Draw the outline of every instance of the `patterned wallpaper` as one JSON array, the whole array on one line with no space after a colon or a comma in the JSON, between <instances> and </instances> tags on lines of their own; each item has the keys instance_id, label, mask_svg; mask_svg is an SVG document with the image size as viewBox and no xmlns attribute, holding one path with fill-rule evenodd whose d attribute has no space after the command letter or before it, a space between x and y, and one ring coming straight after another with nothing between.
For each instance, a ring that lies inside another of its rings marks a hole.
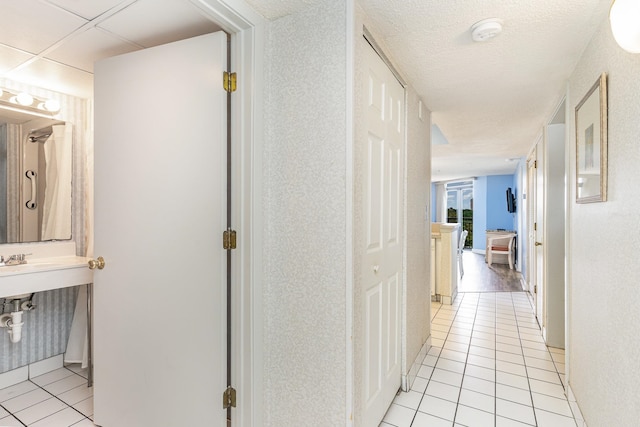
<instances>
[{"instance_id":1,"label":"patterned wallpaper","mask_svg":"<svg viewBox=\"0 0 640 427\"><path fill-rule=\"evenodd\" d=\"M66 347L74 311L78 288L74 287L37 293L34 298L35 310L24 313L23 341L14 344L10 342L6 329L0 329L0 373L63 353ZM92 152L91 103L87 100L30 86L7 79L0 79L0 87L29 92L36 96L58 100L62 107L56 118L73 124L73 206L72 233L76 243L77 255L84 256L91 247L90 224L91 216L87 201L91 195L91 162L87 160ZM7 306L6 311L12 310Z\"/></svg>"},{"instance_id":2,"label":"patterned wallpaper","mask_svg":"<svg viewBox=\"0 0 640 427\"><path fill-rule=\"evenodd\" d=\"M24 323L21 342L11 343L9 336L5 328L0 329L0 373L4 372L63 353L66 348L69 331L73 317L78 287L72 287L36 293L32 303L37 306L34 310L24 312L23 317ZM4 312L12 312L12 306L7 302L4 306Z\"/></svg>"}]
</instances>

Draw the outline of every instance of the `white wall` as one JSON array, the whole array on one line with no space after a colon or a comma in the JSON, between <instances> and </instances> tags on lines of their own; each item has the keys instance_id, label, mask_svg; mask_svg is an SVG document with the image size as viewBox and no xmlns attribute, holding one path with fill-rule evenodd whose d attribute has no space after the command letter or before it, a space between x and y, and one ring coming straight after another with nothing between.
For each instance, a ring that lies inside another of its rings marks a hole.
<instances>
[{"instance_id":1,"label":"white wall","mask_svg":"<svg viewBox=\"0 0 640 427\"><path fill-rule=\"evenodd\" d=\"M345 3L341 0L329 0L302 12L268 23L265 58L267 90L265 98L264 191L264 386L264 421L267 426L336 426L345 424L347 399L346 296L351 283L346 283L346 201L351 192L347 188L347 152L350 142L347 138L347 65L346 44L347 18Z\"/></svg>"},{"instance_id":2,"label":"white wall","mask_svg":"<svg viewBox=\"0 0 640 427\"><path fill-rule=\"evenodd\" d=\"M624 426L637 425L640 415L640 406L637 402L637 392L640 381L640 292L638 286L640 275L640 228L637 223L640 210L640 153L638 138L640 131L640 56L624 52L615 43L610 32L608 21L604 20L583 55L570 79L569 98L569 109L572 113L567 122L570 127L570 223L570 256L571 278L568 296L569 346L569 380L588 426ZM608 73L608 148L608 201L603 203L575 204L575 107L603 71Z\"/></svg>"}]
</instances>

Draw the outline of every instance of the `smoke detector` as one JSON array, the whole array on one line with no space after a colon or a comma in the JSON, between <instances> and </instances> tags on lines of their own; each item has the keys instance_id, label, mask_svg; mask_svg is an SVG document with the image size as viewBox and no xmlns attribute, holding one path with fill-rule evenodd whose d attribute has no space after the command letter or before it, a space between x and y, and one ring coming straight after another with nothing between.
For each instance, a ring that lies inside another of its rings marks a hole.
<instances>
[{"instance_id":1,"label":"smoke detector","mask_svg":"<svg viewBox=\"0 0 640 427\"><path fill-rule=\"evenodd\" d=\"M470 29L473 40L477 42L483 42L495 37L502 32L502 21L496 18L488 18L480 21L472 25Z\"/></svg>"}]
</instances>

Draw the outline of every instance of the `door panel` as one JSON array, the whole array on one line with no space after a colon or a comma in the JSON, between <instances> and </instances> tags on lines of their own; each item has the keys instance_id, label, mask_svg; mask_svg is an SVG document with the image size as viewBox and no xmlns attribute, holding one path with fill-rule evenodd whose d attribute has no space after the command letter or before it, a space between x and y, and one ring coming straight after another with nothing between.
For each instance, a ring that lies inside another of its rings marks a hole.
<instances>
[{"instance_id":1,"label":"door panel","mask_svg":"<svg viewBox=\"0 0 640 427\"><path fill-rule=\"evenodd\" d=\"M95 254L106 259L105 270L96 270L94 287L95 345L95 384L94 401L95 423L105 427L172 426L200 425L224 426L226 412L222 408L222 393L226 386L226 265L220 235L226 227L226 96L221 84L226 55L226 34L216 33L103 60L95 66Z\"/></svg>"},{"instance_id":2,"label":"door panel","mask_svg":"<svg viewBox=\"0 0 640 427\"><path fill-rule=\"evenodd\" d=\"M366 249L363 259L363 273L365 326L363 369L365 380L363 386L364 426L378 426L400 386L401 381L400 340L400 331L402 287L403 216L404 136L404 90L384 63L373 50L369 48L368 65L369 75L367 93L369 94L367 116L368 139L365 149L367 158L365 210L367 241L362 243Z\"/></svg>"}]
</instances>

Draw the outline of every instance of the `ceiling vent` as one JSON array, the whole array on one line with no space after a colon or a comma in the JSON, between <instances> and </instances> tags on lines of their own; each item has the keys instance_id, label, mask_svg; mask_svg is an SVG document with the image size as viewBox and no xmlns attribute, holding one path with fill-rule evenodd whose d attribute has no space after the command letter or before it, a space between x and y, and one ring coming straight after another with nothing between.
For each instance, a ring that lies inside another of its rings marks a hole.
<instances>
[{"instance_id":1,"label":"ceiling vent","mask_svg":"<svg viewBox=\"0 0 640 427\"><path fill-rule=\"evenodd\" d=\"M477 42L481 42L486 41L495 37L502 32L502 21L496 18L489 18L478 22L472 25L470 31L471 31L472 39Z\"/></svg>"}]
</instances>

